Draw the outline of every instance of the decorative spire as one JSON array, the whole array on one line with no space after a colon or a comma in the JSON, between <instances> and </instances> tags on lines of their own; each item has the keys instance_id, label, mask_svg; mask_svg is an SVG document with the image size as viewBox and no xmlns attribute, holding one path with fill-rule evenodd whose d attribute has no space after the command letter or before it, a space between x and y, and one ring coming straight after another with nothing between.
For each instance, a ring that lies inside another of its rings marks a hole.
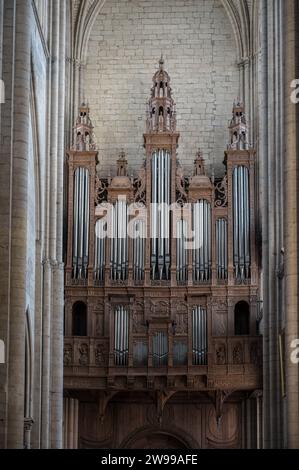
<instances>
[{"instance_id":1,"label":"decorative spire","mask_svg":"<svg viewBox=\"0 0 299 470\"><path fill-rule=\"evenodd\" d=\"M120 153L119 158L117 161L117 176L127 176L127 163L126 154L123 149Z\"/></svg>"},{"instance_id":2,"label":"decorative spire","mask_svg":"<svg viewBox=\"0 0 299 470\"><path fill-rule=\"evenodd\" d=\"M238 99L238 100L234 102L232 111L233 115L232 119L229 126L230 138L230 142L227 148L234 150L248 150L249 146L248 141L248 129L245 112L244 104Z\"/></svg>"},{"instance_id":3,"label":"decorative spire","mask_svg":"<svg viewBox=\"0 0 299 470\"><path fill-rule=\"evenodd\" d=\"M176 115L175 104L172 96L172 92L170 84L170 78L164 67L164 59L162 54L159 63L159 69L155 74L153 78L153 86L151 90L151 97L148 103L147 118L147 133L161 133L165 132L167 133L176 131Z\"/></svg>"},{"instance_id":4,"label":"decorative spire","mask_svg":"<svg viewBox=\"0 0 299 470\"><path fill-rule=\"evenodd\" d=\"M93 126L90 117L90 113L89 106L83 102L79 108L79 112L74 129L73 149L79 151L92 151L96 150L93 132Z\"/></svg>"},{"instance_id":5,"label":"decorative spire","mask_svg":"<svg viewBox=\"0 0 299 470\"><path fill-rule=\"evenodd\" d=\"M161 53L161 57L159 62L159 66L160 72L163 72L164 70L164 62L163 53Z\"/></svg>"},{"instance_id":6,"label":"decorative spire","mask_svg":"<svg viewBox=\"0 0 299 470\"><path fill-rule=\"evenodd\" d=\"M199 148L197 155L197 156L194 162L194 175L197 176L205 175L205 165L202 151Z\"/></svg>"}]
</instances>

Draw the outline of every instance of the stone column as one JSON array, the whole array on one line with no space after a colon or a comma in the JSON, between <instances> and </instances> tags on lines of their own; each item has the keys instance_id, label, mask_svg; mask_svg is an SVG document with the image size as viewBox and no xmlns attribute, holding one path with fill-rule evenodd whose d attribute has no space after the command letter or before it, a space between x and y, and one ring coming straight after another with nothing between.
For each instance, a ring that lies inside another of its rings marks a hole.
<instances>
[{"instance_id":1,"label":"stone column","mask_svg":"<svg viewBox=\"0 0 299 470\"><path fill-rule=\"evenodd\" d=\"M56 127L51 139L56 150L56 176L56 187L55 204L51 209L56 217L56 228L55 247L53 243L51 256L55 264L53 272L53 289L52 332L51 346L52 354L52 368L51 372L52 376L51 399L51 448L61 448L63 444L62 428L63 408L63 331L64 309L64 276L63 253L63 186L65 149L64 132L65 108L65 73L66 51L66 1L53 2L55 8L53 18L57 23L57 28L55 38L53 38L53 44L55 57L52 63L54 80L52 90L52 94L54 101L54 105L52 118L56 121ZM57 85L57 89L53 87Z\"/></svg>"},{"instance_id":2,"label":"stone column","mask_svg":"<svg viewBox=\"0 0 299 470\"><path fill-rule=\"evenodd\" d=\"M260 42L261 48L258 67L259 111L259 140L258 144L259 176L260 223L262 247L262 260L261 267L263 272L261 296L263 300L264 322L264 365L263 369L264 379L264 448L281 448L281 430L280 411L281 403L279 393L279 359L277 346L282 314L279 308L278 301L282 294L276 274L277 269L278 255L282 246L280 228L283 222L283 214L281 203L282 184L279 183L280 168L283 149L283 115L282 104L283 85L281 69L281 46L282 34L280 20L281 1L269 2L265 0L260 0L259 4L260 30Z\"/></svg>"},{"instance_id":3,"label":"stone column","mask_svg":"<svg viewBox=\"0 0 299 470\"><path fill-rule=\"evenodd\" d=\"M29 106L30 84L30 57L31 17L32 9L30 0L16 0L16 2L5 2L5 28L9 27L9 37L13 27L15 33L14 42L4 47L6 56L3 61L13 61L12 76L5 76L7 83L9 79L12 83L11 96L11 107L13 123L11 130L11 139L8 144L7 151L10 155L10 179L11 183L10 194L11 211L8 229L10 236L10 241L7 247L10 252L9 296L8 300L9 310L9 338L8 349L9 359L7 402L7 448L22 448L24 443L24 403L25 339L26 287L26 268L27 206L27 191L29 140ZM11 59L7 56L11 54Z\"/></svg>"},{"instance_id":4,"label":"stone column","mask_svg":"<svg viewBox=\"0 0 299 470\"><path fill-rule=\"evenodd\" d=\"M284 0L285 34L285 88L286 92L285 99L285 173L285 231L284 235L285 243L285 287L286 291L285 300L286 328L286 382L287 404L287 446L292 449L299 448L299 370L298 365L292 363L290 359L290 346L292 341L299 338L298 282L298 195L299 191L298 178L299 136L299 104L292 103L290 97L292 89L290 87L292 81L299 78L299 26L298 22L299 8L298 0Z\"/></svg>"}]
</instances>

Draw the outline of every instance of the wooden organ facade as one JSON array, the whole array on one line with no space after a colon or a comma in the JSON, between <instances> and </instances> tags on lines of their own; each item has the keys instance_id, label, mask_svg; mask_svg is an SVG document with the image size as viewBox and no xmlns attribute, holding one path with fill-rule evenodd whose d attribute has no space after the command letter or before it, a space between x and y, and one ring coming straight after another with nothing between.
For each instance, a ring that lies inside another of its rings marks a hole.
<instances>
[{"instance_id":1,"label":"wooden organ facade","mask_svg":"<svg viewBox=\"0 0 299 470\"><path fill-rule=\"evenodd\" d=\"M202 152L195 157L193 176L186 175L177 157L179 134L176 127L176 111L169 78L162 59L154 76L150 99L147 106L146 131L144 135L145 159L137 176L128 176L126 154L122 151L117 161L115 176L103 175L98 170L98 159L88 107L82 104L74 130L73 146L68 152L68 227L65 281L64 410L65 447L192 448L218 448L259 447L261 440L262 341L257 328L259 278L256 245L255 150L248 144L246 119L242 103L235 102L229 132L229 144L225 152L225 176L220 180L207 177Z\"/></svg>"}]
</instances>

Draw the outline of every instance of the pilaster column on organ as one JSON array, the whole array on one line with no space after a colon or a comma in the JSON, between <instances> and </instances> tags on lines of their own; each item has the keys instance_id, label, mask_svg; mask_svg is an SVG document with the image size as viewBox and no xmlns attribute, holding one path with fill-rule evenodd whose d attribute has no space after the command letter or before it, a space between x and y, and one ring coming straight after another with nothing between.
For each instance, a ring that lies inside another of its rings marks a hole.
<instances>
[{"instance_id":1,"label":"pilaster column on organ","mask_svg":"<svg viewBox=\"0 0 299 470\"><path fill-rule=\"evenodd\" d=\"M217 272L217 261L216 240L216 222L215 211L215 207L214 190L213 193L212 200L211 207L212 205L211 226L211 238L212 236L211 245L211 251L212 267L211 271L213 272L211 274L212 278L212 285L213 287L217 286L218 281Z\"/></svg>"},{"instance_id":2,"label":"pilaster column on organ","mask_svg":"<svg viewBox=\"0 0 299 470\"><path fill-rule=\"evenodd\" d=\"M146 148L146 199L147 215L149 223L147 223L147 236L145 242L145 277L144 286L150 286L151 282L151 246L152 240L151 217L153 213L153 210L151 202L152 194L152 186L151 175L152 167L151 169L152 161L152 149L149 144Z\"/></svg>"},{"instance_id":3,"label":"pilaster column on organ","mask_svg":"<svg viewBox=\"0 0 299 470\"><path fill-rule=\"evenodd\" d=\"M168 367L171 368L173 367L173 335L174 337L173 331L173 327L171 321L168 326Z\"/></svg>"},{"instance_id":4,"label":"pilaster column on organ","mask_svg":"<svg viewBox=\"0 0 299 470\"><path fill-rule=\"evenodd\" d=\"M72 336L72 303L71 299L67 298L65 301L65 336Z\"/></svg>"},{"instance_id":5,"label":"pilaster column on organ","mask_svg":"<svg viewBox=\"0 0 299 470\"><path fill-rule=\"evenodd\" d=\"M248 166L249 170L250 186L250 240L251 262L251 285L258 285L258 274L257 257L256 240L257 239L256 226L257 215L256 198L255 196L256 192L255 185L256 187L255 176L255 169L256 151L252 149L249 152L249 162Z\"/></svg>"},{"instance_id":6,"label":"pilaster column on organ","mask_svg":"<svg viewBox=\"0 0 299 470\"><path fill-rule=\"evenodd\" d=\"M228 313L227 322L228 336L234 336L235 332L234 323L234 309L236 300L235 299L233 296L229 296L227 300L228 302Z\"/></svg>"},{"instance_id":7,"label":"pilaster column on organ","mask_svg":"<svg viewBox=\"0 0 299 470\"><path fill-rule=\"evenodd\" d=\"M88 286L92 287L94 284L94 277L95 255L95 189L96 167L96 161L93 161L90 167L90 217L89 222L90 226L89 237L89 253L88 276ZM96 158L97 161L97 155Z\"/></svg>"},{"instance_id":8,"label":"pilaster column on organ","mask_svg":"<svg viewBox=\"0 0 299 470\"><path fill-rule=\"evenodd\" d=\"M193 362L193 353L192 334L192 330L193 332L192 325L192 319L193 309L192 298L188 298L188 339L187 337L188 345L188 368L192 366Z\"/></svg>"},{"instance_id":9,"label":"pilaster column on organ","mask_svg":"<svg viewBox=\"0 0 299 470\"><path fill-rule=\"evenodd\" d=\"M112 240L110 230L108 227L107 233L108 235L106 241L106 254L105 269L104 274L105 278L104 283L105 287L110 287L111 285L111 254Z\"/></svg>"},{"instance_id":10,"label":"pilaster column on organ","mask_svg":"<svg viewBox=\"0 0 299 470\"><path fill-rule=\"evenodd\" d=\"M134 306L133 304L134 300L133 298L130 299L129 312L129 327L128 342L129 346L128 357L128 367L131 368L133 367L133 324L132 317Z\"/></svg>"},{"instance_id":11,"label":"pilaster column on organ","mask_svg":"<svg viewBox=\"0 0 299 470\"><path fill-rule=\"evenodd\" d=\"M109 356L108 363L109 367L114 367L114 344L115 336L114 332L115 324L115 318L114 305L109 302L106 307L108 309L109 315Z\"/></svg>"},{"instance_id":12,"label":"pilaster column on organ","mask_svg":"<svg viewBox=\"0 0 299 470\"><path fill-rule=\"evenodd\" d=\"M128 235L128 286L132 287L133 285L134 287L133 274L133 245L134 241L132 236L130 236L129 230L127 231ZM128 223L133 219L132 215L129 215L128 218ZM132 202L130 199L128 202L128 207Z\"/></svg>"},{"instance_id":13,"label":"pilaster column on organ","mask_svg":"<svg viewBox=\"0 0 299 470\"><path fill-rule=\"evenodd\" d=\"M171 287L177 287L177 251L176 244L177 246L177 241L174 235L175 230L174 229L173 224L170 224L170 229L171 251L171 258L170 271ZM175 204L176 200L176 179L175 179L177 164L177 141L176 139L172 141L171 155L172 154L171 158L172 162L172 171L171 192L171 204ZM174 219L172 217L172 222Z\"/></svg>"}]
</instances>

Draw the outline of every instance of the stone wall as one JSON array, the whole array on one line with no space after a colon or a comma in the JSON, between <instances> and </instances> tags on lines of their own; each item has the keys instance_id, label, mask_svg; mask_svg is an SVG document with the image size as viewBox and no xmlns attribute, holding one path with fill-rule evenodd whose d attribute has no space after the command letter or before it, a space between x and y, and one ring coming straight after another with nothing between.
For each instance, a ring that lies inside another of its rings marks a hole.
<instances>
[{"instance_id":1,"label":"stone wall","mask_svg":"<svg viewBox=\"0 0 299 470\"><path fill-rule=\"evenodd\" d=\"M230 22L220 0L166 0L162 3L158 0L125 0L121 1L113 0L106 3L98 16L90 37L86 72L85 95L90 104L103 172L108 172L110 165L114 172L114 163L122 147L128 154L129 164L134 171L141 164L144 153L143 146L143 133L145 129L145 119L146 103L149 97L152 79L162 52L165 59L165 67L171 77L174 96L177 104L178 129L181 133L180 143L178 153L185 167L191 168L197 150L199 146L203 149L205 158L222 172L223 153L227 143L227 125L231 115L232 103L239 93L239 73L237 63L237 48Z\"/></svg>"}]
</instances>

